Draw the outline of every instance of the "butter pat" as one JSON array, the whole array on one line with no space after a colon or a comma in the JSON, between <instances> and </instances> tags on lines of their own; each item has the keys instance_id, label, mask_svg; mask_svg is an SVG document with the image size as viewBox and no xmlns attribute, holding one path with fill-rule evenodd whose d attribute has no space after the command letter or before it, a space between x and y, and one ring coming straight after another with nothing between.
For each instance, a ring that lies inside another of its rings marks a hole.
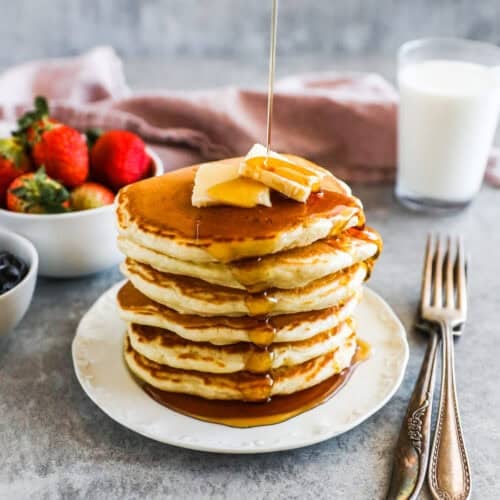
<instances>
[{"instance_id":1,"label":"butter pat","mask_svg":"<svg viewBox=\"0 0 500 500\"><path fill-rule=\"evenodd\" d=\"M248 208L260 205L271 206L270 193L270 189L263 184L252 179L240 177L239 171L240 165L236 162L213 162L200 165L196 173L191 201L193 206L198 207L204 207L218 205L229 205Z\"/></svg>"},{"instance_id":2,"label":"butter pat","mask_svg":"<svg viewBox=\"0 0 500 500\"><path fill-rule=\"evenodd\" d=\"M258 205L271 206L270 193L270 189L261 183L251 179L241 177L232 180L217 184L208 189L208 193L212 198L222 202L225 204L249 208Z\"/></svg>"},{"instance_id":3,"label":"butter pat","mask_svg":"<svg viewBox=\"0 0 500 500\"><path fill-rule=\"evenodd\" d=\"M239 175L256 180L296 201L305 202L311 193L319 191L323 179L328 176L334 177L330 172L302 158L294 156L286 156L270 151L268 155L265 147L256 143L251 149L240 166Z\"/></svg>"}]
</instances>

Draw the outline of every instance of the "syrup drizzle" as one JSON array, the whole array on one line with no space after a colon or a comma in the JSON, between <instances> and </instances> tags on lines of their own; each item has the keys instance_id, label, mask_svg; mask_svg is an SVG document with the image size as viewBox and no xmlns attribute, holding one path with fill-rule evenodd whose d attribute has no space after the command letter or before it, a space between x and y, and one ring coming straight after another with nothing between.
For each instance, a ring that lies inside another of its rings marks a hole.
<instances>
[{"instance_id":1,"label":"syrup drizzle","mask_svg":"<svg viewBox=\"0 0 500 500\"><path fill-rule=\"evenodd\" d=\"M245 296L245 303L251 316L261 316L266 315L272 312L274 308L278 301L278 299L271 294L266 290L262 292L257 294L249 294Z\"/></svg>"},{"instance_id":2,"label":"syrup drizzle","mask_svg":"<svg viewBox=\"0 0 500 500\"><path fill-rule=\"evenodd\" d=\"M195 221L195 242L198 243L199 241L200 228L201 220L200 218L196 218Z\"/></svg>"},{"instance_id":3,"label":"syrup drizzle","mask_svg":"<svg viewBox=\"0 0 500 500\"><path fill-rule=\"evenodd\" d=\"M249 354L246 360L245 365L245 370L255 373L266 373L271 371L272 369L274 357L274 351L269 349L269 346L258 347L256 346Z\"/></svg>"},{"instance_id":4,"label":"syrup drizzle","mask_svg":"<svg viewBox=\"0 0 500 500\"><path fill-rule=\"evenodd\" d=\"M269 316L266 316L261 324L259 324L259 327L249 331L249 338L251 342L257 346L267 346L273 343L276 334L277 328L273 325Z\"/></svg>"}]
</instances>

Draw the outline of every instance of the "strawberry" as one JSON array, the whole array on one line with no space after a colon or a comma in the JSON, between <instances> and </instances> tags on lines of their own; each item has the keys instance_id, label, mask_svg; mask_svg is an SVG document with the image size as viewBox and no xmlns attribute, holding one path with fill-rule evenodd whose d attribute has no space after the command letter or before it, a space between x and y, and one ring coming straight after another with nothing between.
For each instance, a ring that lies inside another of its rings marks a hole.
<instances>
[{"instance_id":1,"label":"strawberry","mask_svg":"<svg viewBox=\"0 0 500 500\"><path fill-rule=\"evenodd\" d=\"M14 179L31 170L31 161L25 152L21 141L15 138L2 138L0 141L0 208L5 206L6 195L8 187Z\"/></svg>"},{"instance_id":2,"label":"strawberry","mask_svg":"<svg viewBox=\"0 0 500 500\"><path fill-rule=\"evenodd\" d=\"M90 153L91 163L91 173L92 177L115 190L117 190L126 185L142 179L148 175L150 168L150 159L145 149L145 145L141 138L131 132L120 130L113 130L104 133L99 137L92 148Z\"/></svg>"},{"instance_id":3,"label":"strawberry","mask_svg":"<svg viewBox=\"0 0 500 500\"><path fill-rule=\"evenodd\" d=\"M30 173L22 175L16 178L10 185L7 192L7 209L13 211L18 212L42 214L43 213L57 213L69 211L69 194L63 185L47 176L43 167L35 173Z\"/></svg>"},{"instance_id":4,"label":"strawberry","mask_svg":"<svg viewBox=\"0 0 500 500\"><path fill-rule=\"evenodd\" d=\"M113 203L115 196L113 192L106 187L100 184L92 182L86 182L73 190L71 194L71 205L74 210L84 210L102 207Z\"/></svg>"},{"instance_id":5,"label":"strawberry","mask_svg":"<svg viewBox=\"0 0 500 500\"><path fill-rule=\"evenodd\" d=\"M27 112L19 121L19 130L15 132L16 136L21 137L29 148L34 162L37 167L44 165L48 176L62 183L68 187L75 187L83 183L88 176L89 169L88 160L88 150L84 136L75 129L60 123L49 117L49 110L46 100L38 96L35 100L35 111Z\"/></svg>"}]
</instances>

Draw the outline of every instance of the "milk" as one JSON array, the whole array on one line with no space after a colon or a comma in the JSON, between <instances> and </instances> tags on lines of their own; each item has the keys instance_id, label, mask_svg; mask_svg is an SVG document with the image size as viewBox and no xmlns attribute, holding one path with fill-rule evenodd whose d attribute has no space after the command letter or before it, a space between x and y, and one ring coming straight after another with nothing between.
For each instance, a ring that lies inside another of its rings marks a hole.
<instances>
[{"instance_id":1,"label":"milk","mask_svg":"<svg viewBox=\"0 0 500 500\"><path fill-rule=\"evenodd\" d=\"M443 60L431 60L402 66L399 72L400 103L398 127L398 173L396 191L399 197L436 199L448 202L468 202L480 188L497 123L500 100L500 88L497 70L482 65L464 62Z\"/></svg>"}]
</instances>

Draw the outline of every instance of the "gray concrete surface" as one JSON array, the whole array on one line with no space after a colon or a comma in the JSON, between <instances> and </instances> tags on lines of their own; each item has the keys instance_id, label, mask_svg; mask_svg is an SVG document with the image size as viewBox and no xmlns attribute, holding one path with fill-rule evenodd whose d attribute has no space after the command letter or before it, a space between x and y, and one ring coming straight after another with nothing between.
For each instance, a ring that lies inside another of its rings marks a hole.
<instances>
[{"instance_id":1,"label":"gray concrete surface","mask_svg":"<svg viewBox=\"0 0 500 500\"><path fill-rule=\"evenodd\" d=\"M192 57L258 57L267 51L270 0L17 0L1 0L0 31L0 63L10 63L35 58L74 54L98 44L112 44L123 57L172 57L177 55ZM410 0L281 0L280 8L278 49L281 55L302 54L316 54L327 57L337 54L356 55L370 53L392 54L403 41L414 38L433 35L471 37L495 43L500 42L500 30L498 19L500 8L497 0L482 0L478 2L467 0L421 0L417 2Z\"/></svg>"},{"instance_id":2,"label":"gray concrete surface","mask_svg":"<svg viewBox=\"0 0 500 500\"><path fill-rule=\"evenodd\" d=\"M500 410L498 325L500 317L500 231L498 223L500 212L500 191L485 187L471 208L457 216L444 218L416 215L401 208L393 200L391 187L354 186L355 191L364 201L369 224L380 230L385 242L385 249L370 283L392 306L407 328L411 351L409 365L401 388L387 405L358 428L324 443L298 450L267 455L249 456L213 455L174 448L137 435L112 421L86 397L75 378L72 368L70 346L78 321L97 297L121 277L116 268L89 278L73 280L40 279L30 311L17 329L0 343L0 499L62 499L71 498L114 499L199 498L258 499L380 499L384 497L390 473L392 454L401 422L424 353L426 338L412 330L412 321L419 295L420 271L426 233L430 230L464 233L470 255L470 317L464 336L456 345L457 380L465 435L472 463L474 499L496 499L500 490L500 434L497 415ZM176 79L172 86L181 87L208 86L228 79L238 83L241 75L250 81L261 82L264 73L226 64L227 73L203 81L195 70L197 64L175 66ZM162 84L151 72L166 75L174 73L173 67L141 66L132 63L125 68L136 88ZM288 69L309 68L308 62L297 62Z\"/></svg>"}]
</instances>

